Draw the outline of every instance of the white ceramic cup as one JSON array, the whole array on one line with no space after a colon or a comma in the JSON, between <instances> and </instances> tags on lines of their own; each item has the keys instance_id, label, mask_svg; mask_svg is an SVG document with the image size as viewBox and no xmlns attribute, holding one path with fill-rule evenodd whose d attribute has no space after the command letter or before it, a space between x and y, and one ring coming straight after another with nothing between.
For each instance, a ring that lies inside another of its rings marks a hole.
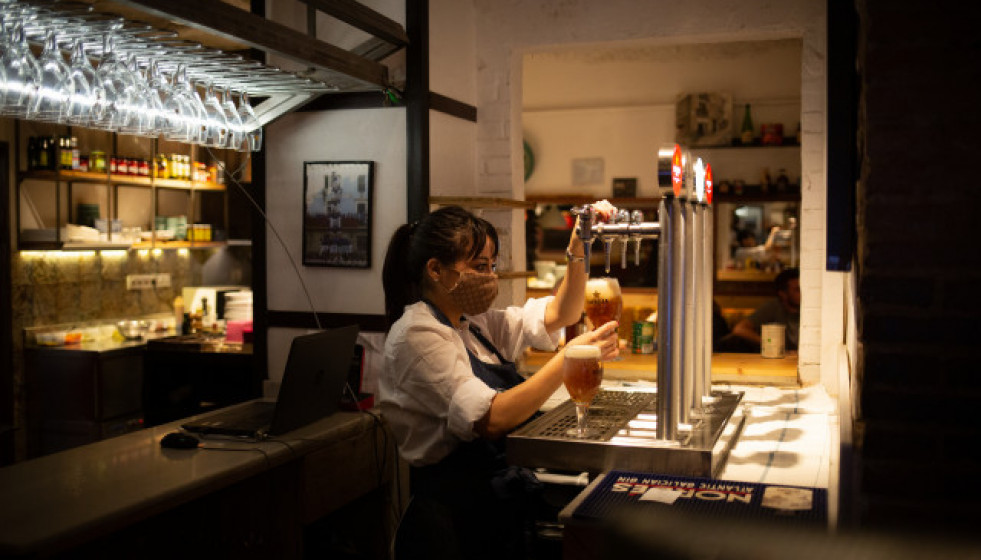
<instances>
[{"instance_id":1,"label":"white ceramic cup","mask_svg":"<svg viewBox=\"0 0 981 560\"><path fill-rule=\"evenodd\" d=\"M769 323L762 325L761 344L761 355L765 358L783 358L785 355L785 334L786 326L778 323Z\"/></svg>"}]
</instances>

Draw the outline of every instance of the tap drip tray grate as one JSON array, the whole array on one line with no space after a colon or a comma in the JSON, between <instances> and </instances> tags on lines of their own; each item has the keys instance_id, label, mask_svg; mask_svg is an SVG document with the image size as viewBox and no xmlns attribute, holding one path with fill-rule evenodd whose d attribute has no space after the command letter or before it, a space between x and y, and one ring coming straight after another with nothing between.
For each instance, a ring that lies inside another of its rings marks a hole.
<instances>
[{"instance_id":1,"label":"tap drip tray grate","mask_svg":"<svg viewBox=\"0 0 981 560\"><path fill-rule=\"evenodd\" d=\"M510 463L526 467L597 473L613 469L621 469L691 476L716 476L742 428L744 418L739 404L743 394L715 390L702 408L692 411L691 426L679 426L678 439L666 441L657 438L657 393L649 390L600 390L590 407L587 419L588 436L584 438L576 437L574 429L577 425L575 406L570 399L514 431L507 439L507 455Z\"/></svg>"},{"instance_id":2,"label":"tap drip tray grate","mask_svg":"<svg viewBox=\"0 0 981 560\"><path fill-rule=\"evenodd\" d=\"M656 405L656 392L636 392L600 390L589 408L587 425L590 429L592 434L588 439L599 441L607 441L612 438L643 410L653 410ZM570 400L563 403L547 414L526 425L524 433L537 437L579 440L575 435L569 435L569 431L577 427L577 417L574 403Z\"/></svg>"}]
</instances>

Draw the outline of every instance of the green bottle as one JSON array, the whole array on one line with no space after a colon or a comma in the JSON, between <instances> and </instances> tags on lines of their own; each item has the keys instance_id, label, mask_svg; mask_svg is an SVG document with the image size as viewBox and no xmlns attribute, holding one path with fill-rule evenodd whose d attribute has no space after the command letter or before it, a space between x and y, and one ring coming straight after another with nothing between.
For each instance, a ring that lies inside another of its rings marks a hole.
<instances>
[{"instance_id":1,"label":"green bottle","mask_svg":"<svg viewBox=\"0 0 981 560\"><path fill-rule=\"evenodd\" d=\"M751 113L750 104L747 103L745 109L741 130L741 142L744 144L753 144L754 131Z\"/></svg>"}]
</instances>

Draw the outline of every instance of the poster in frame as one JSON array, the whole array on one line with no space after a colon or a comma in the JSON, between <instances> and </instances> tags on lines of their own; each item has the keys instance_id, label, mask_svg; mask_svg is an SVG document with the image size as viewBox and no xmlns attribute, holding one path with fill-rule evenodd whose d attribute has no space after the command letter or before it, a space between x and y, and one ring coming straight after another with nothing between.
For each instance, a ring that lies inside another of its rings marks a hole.
<instances>
[{"instance_id":1,"label":"poster in frame","mask_svg":"<svg viewBox=\"0 0 981 560\"><path fill-rule=\"evenodd\" d=\"M303 232L302 261L304 266L355 268L371 268L373 161L314 161L304 163Z\"/></svg>"}]
</instances>

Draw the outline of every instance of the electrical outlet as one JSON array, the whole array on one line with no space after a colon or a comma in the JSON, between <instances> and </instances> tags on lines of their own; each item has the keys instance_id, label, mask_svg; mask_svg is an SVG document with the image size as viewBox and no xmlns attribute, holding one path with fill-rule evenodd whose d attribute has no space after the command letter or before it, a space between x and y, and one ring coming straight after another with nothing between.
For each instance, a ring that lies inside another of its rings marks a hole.
<instances>
[{"instance_id":1,"label":"electrical outlet","mask_svg":"<svg viewBox=\"0 0 981 560\"><path fill-rule=\"evenodd\" d=\"M144 290L170 287L171 283L171 275L168 273L162 273L158 274L134 274L126 276L126 286L127 290Z\"/></svg>"}]
</instances>

